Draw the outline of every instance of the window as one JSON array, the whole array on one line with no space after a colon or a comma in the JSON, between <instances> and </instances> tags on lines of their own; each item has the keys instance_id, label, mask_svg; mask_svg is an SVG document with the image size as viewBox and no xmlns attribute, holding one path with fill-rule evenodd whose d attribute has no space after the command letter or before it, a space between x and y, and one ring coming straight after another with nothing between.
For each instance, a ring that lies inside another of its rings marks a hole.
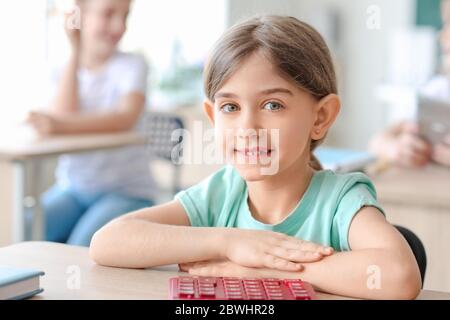
<instances>
[{"instance_id":1,"label":"window","mask_svg":"<svg viewBox=\"0 0 450 320\"><path fill-rule=\"evenodd\" d=\"M0 95L1 106L0 111L0 120L2 128L6 125L11 125L24 119L30 109L38 107L38 98L42 91L42 82L39 77L45 69L46 55L46 0L16 0L12 1L2 1L0 9L0 37L2 41L2 47L0 55L0 82L1 88Z\"/></svg>"},{"instance_id":2,"label":"window","mask_svg":"<svg viewBox=\"0 0 450 320\"><path fill-rule=\"evenodd\" d=\"M122 44L123 50L138 51L144 53L151 65L150 98L151 107L168 108L182 105L195 103L203 97L202 80L202 72L205 59L210 48L226 28L226 0L193 0L189 1L181 0L151 1L145 0L135 0L129 22L128 32Z\"/></svg>"}]
</instances>

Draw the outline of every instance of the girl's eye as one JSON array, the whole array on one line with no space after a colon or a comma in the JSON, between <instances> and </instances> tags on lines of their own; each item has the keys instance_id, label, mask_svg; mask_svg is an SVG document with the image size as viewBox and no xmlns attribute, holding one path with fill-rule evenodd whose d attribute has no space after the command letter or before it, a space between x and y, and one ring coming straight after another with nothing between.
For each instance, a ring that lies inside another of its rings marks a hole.
<instances>
[{"instance_id":1,"label":"girl's eye","mask_svg":"<svg viewBox=\"0 0 450 320\"><path fill-rule=\"evenodd\" d=\"M263 108L266 110L271 111L278 111L284 108L280 103L274 102L269 102L265 104Z\"/></svg>"},{"instance_id":2,"label":"girl's eye","mask_svg":"<svg viewBox=\"0 0 450 320\"><path fill-rule=\"evenodd\" d=\"M220 109L222 111L226 113L229 113L234 112L239 110L239 107L235 105L231 104L227 104L223 105Z\"/></svg>"}]
</instances>

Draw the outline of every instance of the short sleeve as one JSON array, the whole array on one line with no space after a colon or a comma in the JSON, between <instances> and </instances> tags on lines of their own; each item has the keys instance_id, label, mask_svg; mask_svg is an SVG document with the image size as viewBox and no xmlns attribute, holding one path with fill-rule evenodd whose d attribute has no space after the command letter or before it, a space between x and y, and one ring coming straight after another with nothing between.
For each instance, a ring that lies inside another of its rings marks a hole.
<instances>
[{"instance_id":1,"label":"short sleeve","mask_svg":"<svg viewBox=\"0 0 450 320\"><path fill-rule=\"evenodd\" d=\"M175 195L175 200L178 200L182 205L189 219L191 226L196 227L207 227L212 226L211 219L208 208L209 198L208 186L204 183L201 183L186 190L181 191Z\"/></svg>"},{"instance_id":2,"label":"short sleeve","mask_svg":"<svg viewBox=\"0 0 450 320\"><path fill-rule=\"evenodd\" d=\"M359 173L353 173L344 188L333 219L331 232L332 242L338 251L347 251L351 250L349 244L348 237L351 224L353 219L362 207L371 206L379 209L382 214L385 215L384 210L378 202L375 188L369 178L363 174Z\"/></svg>"},{"instance_id":3,"label":"short sleeve","mask_svg":"<svg viewBox=\"0 0 450 320\"><path fill-rule=\"evenodd\" d=\"M192 226L197 227L209 227L226 226L232 214L236 209L236 204L240 202L243 195L245 183L231 167L227 166L213 174L198 184L195 185L186 190L180 192L175 195L175 200L178 200L184 208Z\"/></svg>"},{"instance_id":4,"label":"short sleeve","mask_svg":"<svg viewBox=\"0 0 450 320\"><path fill-rule=\"evenodd\" d=\"M117 77L120 79L120 90L122 94L128 94L134 92L138 92L146 95L147 89L147 82L149 69L147 64L144 58L138 55L130 55L126 63L121 70L124 72Z\"/></svg>"}]
</instances>

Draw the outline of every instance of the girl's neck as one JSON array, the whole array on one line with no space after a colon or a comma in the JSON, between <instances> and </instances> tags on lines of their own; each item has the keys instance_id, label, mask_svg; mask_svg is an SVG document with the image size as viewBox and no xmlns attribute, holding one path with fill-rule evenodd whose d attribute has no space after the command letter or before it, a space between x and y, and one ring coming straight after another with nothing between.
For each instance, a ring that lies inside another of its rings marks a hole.
<instances>
[{"instance_id":1,"label":"girl's neck","mask_svg":"<svg viewBox=\"0 0 450 320\"><path fill-rule=\"evenodd\" d=\"M95 72L101 70L113 55L114 53L106 55L102 55L88 50L83 50L81 51L80 60L80 65L87 70Z\"/></svg>"},{"instance_id":2,"label":"girl's neck","mask_svg":"<svg viewBox=\"0 0 450 320\"><path fill-rule=\"evenodd\" d=\"M262 181L247 182L248 192L248 205L253 217L260 222L273 225L282 222L291 212L295 208L307 189L314 174L314 170L308 165L302 164L303 165L295 164L281 172Z\"/></svg>"}]
</instances>

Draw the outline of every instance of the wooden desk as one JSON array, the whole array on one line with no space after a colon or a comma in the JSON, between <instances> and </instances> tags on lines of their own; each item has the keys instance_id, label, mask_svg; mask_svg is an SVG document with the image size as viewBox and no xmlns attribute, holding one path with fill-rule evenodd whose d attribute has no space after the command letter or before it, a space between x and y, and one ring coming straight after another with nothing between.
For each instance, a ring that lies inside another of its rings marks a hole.
<instances>
[{"instance_id":1,"label":"wooden desk","mask_svg":"<svg viewBox=\"0 0 450 320\"><path fill-rule=\"evenodd\" d=\"M450 210L450 169L444 167L431 165L421 169L410 169L394 167L372 177L375 183L380 200L390 203L400 204L401 205L405 204L413 206L442 209Z\"/></svg>"},{"instance_id":2,"label":"wooden desk","mask_svg":"<svg viewBox=\"0 0 450 320\"><path fill-rule=\"evenodd\" d=\"M392 223L406 227L414 232L422 241L426 250L428 260L424 288L443 291L450 291L450 253L448 249L450 242L450 169L437 166L429 166L423 169L414 169L392 168L382 173L371 176L376 187L379 199L386 212L388 220Z\"/></svg>"},{"instance_id":3,"label":"wooden desk","mask_svg":"<svg viewBox=\"0 0 450 320\"><path fill-rule=\"evenodd\" d=\"M26 240L43 240L45 232L44 227L44 218L39 203L40 192L39 183L41 179L39 175L41 171L40 164L41 160L50 157L71 153L77 153L118 148L126 146L144 144L146 139L133 132L102 134L66 135L41 138L31 133L25 127L20 130L12 131L0 137L0 161L6 161L14 164L15 189L14 194L13 237L13 242L18 242ZM33 218L32 233L31 237L25 234L24 213L26 207L33 211ZM27 182L29 187L24 189Z\"/></svg>"},{"instance_id":4,"label":"wooden desk","mask_svg":"<svg viewBox=\"0 0 450 320\"><path fill-rule=\"evenodd\" d=\"M15 161L22 161L71 153L77 153L117 148L132 145L136 145L145 143L144 138L133 132L126 132L122 133L96 134L72 135L65 135L45 137L31 137L26 139L22 138L17 141L13 136L7 141L5 137L0 140L0 160Z\"/></svg>"},{"instance_id":5,"label":"wooden desk","mask_svg":"<svg viewBox=\"0 0 450 320\"><path fill-rule=\"evenodd\" d=\"M41 285L45 291L33 299L168 299L168 278L180 274L175 265L143 270L112 268L99 266L90 260L87 248L71 246L46 242L25 242L0 249L0 264L18 267L25 267L43 270L47 274L41 278ZM428 291L424 289L417 299L450 299L450 293ZM318 299L349 299L349 298L326 294L318 293ZM79 288L74 287L75 282L72 278L78 274L80 275Z\"/></svg>"}]
</instances>

